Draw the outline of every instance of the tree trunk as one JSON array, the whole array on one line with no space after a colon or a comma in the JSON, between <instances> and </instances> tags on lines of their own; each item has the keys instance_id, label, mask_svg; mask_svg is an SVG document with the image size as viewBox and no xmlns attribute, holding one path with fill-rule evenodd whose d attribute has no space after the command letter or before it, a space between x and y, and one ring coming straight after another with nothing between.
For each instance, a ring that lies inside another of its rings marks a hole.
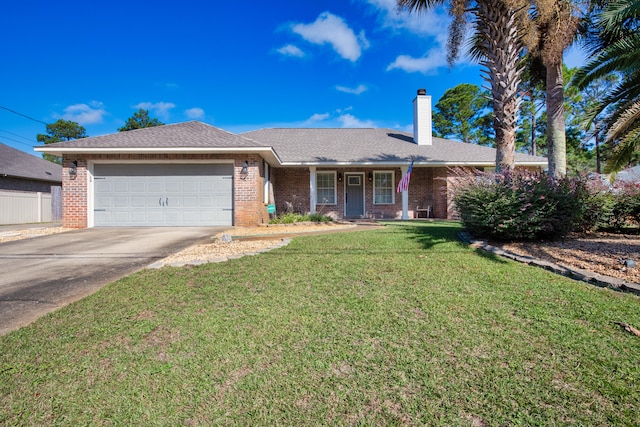
<instances>
[{"instance_id":1,"label":"tree trunk","mask_svg":"<svg viewBox=\"0 0 640 427\"><path fill-rule=\"evenodd\" d=\"M547 132L548 160L549 174L554 177L564 177L566 174L566 140L565 127L563 78L562 71L562 61L555 62L546 66L547 74L546 78L547 94Z\"/></svg>"},{"instance_id":2,"label":"tree trunk","mask_svg":"<svg viewBox=\"0 0 640 427\"><path fill-rule=\"evenodd\" d=\"M536 114L535 105L534 103L532 108L531 133L531 153L534 157L535 156L537 155L536 134L535 130L537 123L536 118Z\"/></svg>"},{"instance_id":3,"label":"tree trunk","mask_svg":"<svg viewBox=\"0 0 640 427\"><path fill-rule=\"evenodd\" d=\"M480 63L487 69L483 71L483 78L488 81L491 87L494 115L494 124L496 152L496 172L514 169L515 161L515 146L518 112L521 98L517 91L521 81L522 69L520 62L520 54L523 49L518 26L518 13L501 0L486 0L477 2L476 17L477 34L481 37L478 47L484 58Z\"/></svg>"},{"instance_id":4,"label":"tree trunk","mask_svg":"<svg viewBox=\"0 0 640 427\"><path fill-rule=\"evenodd\" d=\"M601 160L600 155L599 134L599 128L598 123L596 120L594 123L595 134L594 132L595 141L596 163L596 172L598 175L601 174Z\"/></svg>"}]
</instances>

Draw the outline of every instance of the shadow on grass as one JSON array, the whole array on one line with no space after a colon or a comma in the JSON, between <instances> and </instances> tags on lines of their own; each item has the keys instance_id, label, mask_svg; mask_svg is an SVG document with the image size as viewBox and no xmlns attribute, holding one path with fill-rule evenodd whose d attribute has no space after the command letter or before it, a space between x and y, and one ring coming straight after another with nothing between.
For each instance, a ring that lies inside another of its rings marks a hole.
<instances>
[{"instance_id":1,"label":"shadow on grass","mask_svg":"<svg viewBox=\"0 0 640 427\"><path fill-rule=\"evenodd\" d=\"M462 229L461 223L453 222L437 221L439 222L392 222L384 224L389 232L402 232L408 235L409 238L417 242L425 249L431 249L439 244L452 243L463 245L457 235Z\"/></svg>"},{"instance_id":2,"label":"shadow on grass","mask_svg":"<svg viewBox=\"0 0 640 427\"><path fill-rule=\"evenodd\" d=\"M453 243L461 247L468 247L467 243L461 240L458 233L464 229L461 224L457 222L443 221L437 221L433 222L421 222L417 223L397 222L392 222L384 224L391 230L401 230L409 236L409 238L415 240L421 244L425 250L431 249L439 244L448 243ZM474 252L479 256L490 261L502 264L509 262L502 257L493 253L484 250L480 248L475 248Z\"/></svg>"}]
</instances>

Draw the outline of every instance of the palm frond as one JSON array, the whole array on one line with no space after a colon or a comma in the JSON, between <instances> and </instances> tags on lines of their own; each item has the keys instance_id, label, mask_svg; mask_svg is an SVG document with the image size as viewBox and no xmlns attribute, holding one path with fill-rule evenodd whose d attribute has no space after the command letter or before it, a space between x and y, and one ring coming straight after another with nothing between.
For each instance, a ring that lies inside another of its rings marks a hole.
<instances>
[{"instance_id":1,"label":"palm frond","mask_svg":"<svg viewBox=\"0 0 640 427\"><path fill-rule=\"evenodd\" d=\"M618 115L609 127L607 137L607 142L625 138L625 136L634 130L640 128L640 99L636 99L635 101L626 107L622 113Z\"/></svg>"},{"instance_id":2,"label":"palm frond","mask_svg":"<svg viewBox=\"0 0 640 427\"><path fill-rule=\"evenodd\" d=\"M619 144L614 152L607 162L604 171L605 173L610 174L615 173L625 168L629 163L629 161L637 151L640 146L640 128L629 133Z\"/></svg>"}]
</instances>

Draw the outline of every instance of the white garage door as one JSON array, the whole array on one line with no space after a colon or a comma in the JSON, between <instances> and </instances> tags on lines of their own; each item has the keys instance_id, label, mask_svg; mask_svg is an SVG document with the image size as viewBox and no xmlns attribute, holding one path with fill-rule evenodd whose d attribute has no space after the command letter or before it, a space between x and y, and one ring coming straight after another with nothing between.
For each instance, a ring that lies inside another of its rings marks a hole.
<instances>
[{"instance_id":1,"label":"white garage door","mask_svg":"<svg viewBox=\"0 0 640 427\"><path fill-rule=\"evenodd\" d=\"M94 222L96 226L215 226L233 225L233 164L96 164L94 168Z\"/></svg>"}]
</instances>

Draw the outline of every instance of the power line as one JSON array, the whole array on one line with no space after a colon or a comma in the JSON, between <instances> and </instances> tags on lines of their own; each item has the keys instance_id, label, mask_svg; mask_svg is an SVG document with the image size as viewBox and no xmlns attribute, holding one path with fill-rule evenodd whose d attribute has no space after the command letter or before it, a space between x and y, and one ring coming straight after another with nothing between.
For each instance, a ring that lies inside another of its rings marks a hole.
<instances>
[{"instance_id":1,"label":"power line","mask_svg":"<svg viewBox=\"0 0 640 427\"><path fill-rule=\"evenodd\" d=\"M6 107L0 106L0 108L15 114L26 118L33 121L46 125L48 125L48 124L40 120L33 118L29 116L15 111Z\"/></svg>"},{"instance_id":2,"label":"power line","mask_svg":"<svg viewBox=\"0 0 640 427\"><path fill-rule=\"evenodd\" d=\"M7 141L11 141L18 144L21 144L28 147L33 148L34 148L34 145L25 143L12 138L0 136L0 141L2 140Z\"/></svg>"},{"instance_id":3,"label":"power line","mask_svg":"<svg viewBox=\"0 0 640 427\"><path fill-rule=\"evenodd\" d=\"M30 142L34 142L32 138L28 138L18 134L8 131L1 129L0 128L0 132L3 132L9 134L13 136L18 137Z\"/></svg>"}]
</instances>

